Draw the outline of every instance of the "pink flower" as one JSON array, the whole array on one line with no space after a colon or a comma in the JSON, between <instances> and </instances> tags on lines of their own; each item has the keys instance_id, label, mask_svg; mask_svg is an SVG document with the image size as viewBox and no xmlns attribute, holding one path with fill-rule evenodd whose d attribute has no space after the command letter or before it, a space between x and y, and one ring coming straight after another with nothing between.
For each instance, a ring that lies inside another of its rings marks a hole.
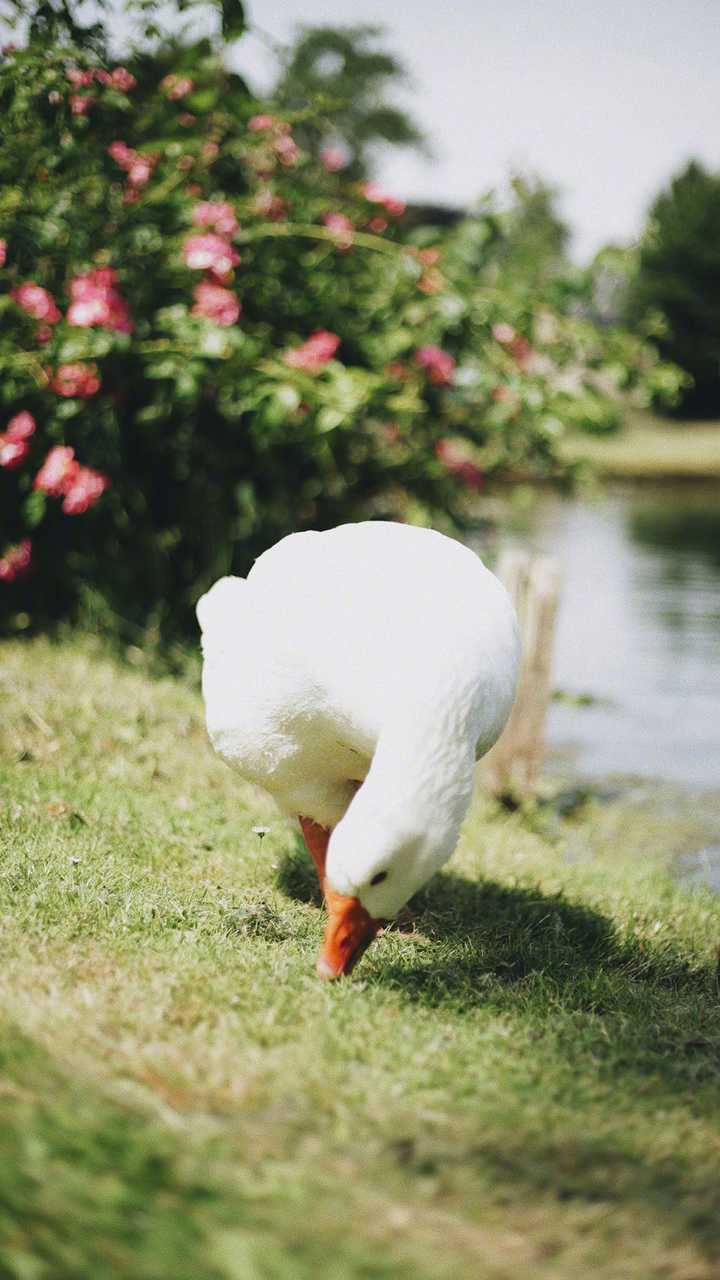
<instances>
[{"instance_id":1,"label":"pink flower","mask_svg":"<svg viewBox=\"0 0 720 1280\"><path fill-rule=\"evenodd\" d=\"M105 326L109 317L109 310L104 295L98 295L94 298L76 302L71 305L68 311L67 318L69 324L80 327L90 327L96 325Z\"/></svg>"},{"instance_id":2,"label":"pink flower","mask_svg":"<svg viewBox=\"0 0 720 1280\"><path fill-rule=\"evenodd\" d=\"M516 331L513 326L505 322L500 322L493 325L492 330L493 337L501 344L507 347L509 352L522 368L526 365L534 353L533 349L528 339Z\"/></svg>"},{"instance_id":3,"label":"pink flower","mask_svg":"<svg viewBox=\"0 0 720 1280\"><path fill-rule=\"evenodd\" d=\"M43 345L49 341L52 337L52 329L47 325L39 325L35 333L36 340L39 344Z\"/></svg>"},{"instance_id":4,"label":"pink flower","mask_svg":"<svg viewBox=\"0 0 720 1280\"><path fill-rule=\"evenodd\" d=\"M197 226L213 228L217 234L228 239L235 235L240 228L232 206L229 202L221 202L203 201L196 205L192 212L192 221Z\"/></svg>"},{"instance_id":5,"label":"pink flower","mask_svg":"<svg viewBox=\"0 0 720 1280\"><path fill-rule=\"evenodd\" d=\"M95 504L110 485L109 477L89 467L76 464L75 469L63 490L65 495L62 507L63 512L69 515L82 514Z\"/></svg>"},{"instance_id":6,"label":"pink flower","mask_svg":"<svg viewBox=\"0 0 720 1280\"><path fill-rule=\"evenodd\" d=\"M0 239L0 267L4 266L6 261L7 255L7 243L5 239Z\"/></svg>"},{"instance_id":7,"label":"pink flower","mask_svg":"<svg viewBox=\"0 0 720 1280\"><path fill-rule=\"evenodd\" d=\"M78 68L70 68L66 73L66 80L75 87L87 87L91 85L96 74L93 69L82 70Z\"/></svg>"},{"instance_id":8,"label":"pink flower","mask_svg":"<svg viewBox=\"0 0 720 1280\"><path fill-rule=\"evenodd\" d=\"M233 279L233 271L221 272L212 269L208 269L205 273L205 281L212 284L223 286L229 285Z\"/></svg>"},{"instance_id":9,"label":"pink flower","mask_svg":"<svg viewBox=\"0 0 720 1280\"><path fill-rule=\"evenodd\" d=\"M336 239L338 248L344 251L352 246L353 239L353 224L347 216L338 212L331 212L323 216L323 223Z\"/></svg>"},{"instance_id":10,"label":"pink flower","mask_svg":"<svg viewBox=\"0 0 720 1280\"><path fill-rule=\"evenodd\" d=\"M129 148L124 141L119 140L110 144L107 149L108 153L115 162L125 171L129 170L133 163L137 154L133 149Z\"/></svg>"},{"instance_id":11,"label":"pink flower","mask_svg":"<svg viewBox=\"0 0 720 1280\"><path fill-rule=\"evenodd\" d=\"M300 149L292 138L287 134L282 134L273 141L273 149L278 157L282 165L287 168L292 167L296 164L300 156Z\"/></svg>"},{"instance_id":12,"label":"pink flower","mask_svg":"<svg viewBox=\"0 0 720 1280\"><path fill-rule=\"evenodd\" d=\"M436 248L429 248L418 251L418 258L423 265L427 267L436 266L441 258L440 250Z\"/></svg>"},{"instance_id":13,"label":"pink flower","mask_svg":"<svg viewBox=\"0 0 720 1280\"><path fill-rule=\"evenodd\" d=\"M270 130L274 128L278 122L272 115L266 114L259 114L252 117L248 120L248 129L256 132Z\"/></svg>"},{"instance_id":14,"label":"pink flower","mask_svg":"<svg viewBox=\"0 0 720 1280\"><path fill-rule=\"evenodd\" d=\"M30 539L25 538L18 545L8 548L0 560L0 581L10 583L28 572L31 564L32 552L32 544Z\"/></svg>"},{"instance_id":15,"label":"pink flower","mask_svg":"<svg viewBox=\"0 0 720 1280\"><path fill-rule=\"evenodd\" d=\"M202 315L221 326L230 326L237 321L241 312L241 305L235 294L220 285L207 281L203 281L196 285L193 291L195 302L192 313L196 315Z\"/></svg>"},{"instance_id":16,"label":"pink flower","mask_svg":"<svg viewBox=\"0 0 720 1280\"><path fill-rule=\"evenodd\" d=\"M164 77L160 83L160 88L166 93L168 98L172 100L179 100L193 91L195 87L194 81L189 77L170 74Z\"/></svg>"},{"instance_id":17,"label":"pink flower","mask_svg":"<svg viewBox=\"0 0 720 1280\"><path fill-rule=\"evenodd\" d=\"M88 398L97 393L101 384L96 365L77 362L60 366L50 382L50 388L60 396L69 397Z\"/></svg>"},{"instance_id":18,"label":"pink flower","mask_svg":"<svg viewBox=\"0 0 720 1280\"><path fill-rule=\"evenodd\" d=\"M450 473L460 479L466 487L478 491L483 487L485 480L484 473L479 466L466 457L451 440L442 439L435 445L435 454Z\"/></svg>"},{"instance_id":19,"label":"pink flower","mask_svg":"<svg viewBox=\"0 0 720 1280\"><path fill-rule=\"evenodd\" d=\"M235 249L219 236L213 233L208 233L204 235L193 235L187 238L182 249L182 257L187 266L192 269L203 270L210 269L222 275L229 271L241 261L240 256Z\"/></svg>"},{"instance_id":20,"label":"pink flower","mask_svg":"<svg viewBox=\"0 0 720 1280\"><path fill-rule=\"evenodd\" d=\"M435 385L446 385L452 382L456 362L452 356L435 345L427 345L418 349L415 356L416 362L426 371L429 381Z\"/></svg>"},{"instance_id":21,"label":"pink flower","mask_svg":"<svg viewBox=\"0 0 720 1280\"><path fill-rule=\"evenodd\" d=\"M509 350L523 370L528 364L535 353L528 339L522 335L518 335L512 344L510 344Z\"/></svg>"},{"instance_id":22,"label":"pink flower","mask_svg":"<svg viewBox=\"0 0 720 1280\"><path fill-rule=\"evenodd\" d=\"M345 168L347 164L347 159L345 153L341 147L325 147L320 152L320 160L326 171L331 173L339 171Z\"/></svg>"},{"instance_id":23,"label":"pink flower","mask_svg":"<svg viewBox=\"0 0 720 1280\"><path fill-rule=\"evenodd\" d=\"M128 181L131 187L137 189L145 185L151 177L158 160L157 154L140 153L129 147L124 141L118 140L109 145L107 149L109 155L128 175Z\"/></svg>"},{"instance_id":24,"label":"pink flower","mask_svg":"<svg viewBox=\"0 0 720 1280\"><path fill-rule=\"evenodd\" d=\"M86 275L75 277L71 283L70 290L72 298L83 298L91 295L93 291L99 288L103 290L111 289L117 283L117 277L115 269L108 267L94 269Z\"/></svg>"},{"instance_id":25,"label":"pink flower","mask_svg":"<svg viewBox=\"0 0 720 1280\"><path fill-rule=\"evenodd\" d=\"M282 360L288 365L312 373L318 372L328 361L332 359L340 344L339 336L326 330L319 330L314 332L306 342L300 346L285 353Z\"/></svg>"},{"instance_id":26,"label":"pink flower","mask_svg":"<svg viewBox=\"0 0 720 1280\"><path fill-rule=\"evenodd\" d=\"M20 465L28 455L30 447L28 441L36 429L35 420L28 411L22 411L9 421L4 432L0 437L0 468L13 469Z\"/></svg>"},{"instance_id":27,"label":"pink flower","mask_svg":"<svg viewBox=\"0 0 720 1280\"><path fill-rule=\"evenodd\" d=\"M13 417L7 424L4 434L5 439L13 442L24 441L30 438L34 433L36 429L36 424L32 415L26 409Z\"/></svg>"},{"instance_id":28,"label":"pink flower","mask_svg":"<svg viewBox=\"0 0 720 1280\"><path fill-rule=\"evenodd\" d=\"M217 156L219 152L219 144L214 141L208 141L202 144L201 153L202 157L210 164Z\"/></svg>"},{"instance_id":29,"label":"pink flower","mask_svg":"<svg viewBox=\"0 0 720 1280\"><path fill-rule=\"evenodd\" d=\"M196 123L196 116L189 112L182 112L177 118L179 124L185 128L189 128Z\"/></svg>"},{"instance_id":30,"label":"pink flower","mask_svg":"<svg viewBox=\"0 0 720 1280\"><path fill-rule=\"evenodd\" d=\"M113 71L111 77L112 86L123 92L128 92L135 88L137 84L136 78L124 67L116 67Z\"/></svg>"},{"instance_id":31,"label":"pink flower","mask_svg":"<svg viewBox=\"0 0 720 1280\"><path fill-rule=\"evenodd\" d=\"M74 450L71 446L60 445L52 448L47 455L43 464L35 477L33 484L34 489L55 497L63 496L69 487L79 466L75 458Z\"/></svg>"},{"instance_id":32,"label":"pink flower","mask_svg":"<svg viewBox=\"0 0 720 1280\"><path fill-rule=\"evenodd\" d=\"M374 216L367 224L369 230L376 234L380 234L387 230L388 224L387 219L379 216Z\"/></svg>"},{"instance_id":33,"label":"pink flower","mask_svg":"<svg viewBox=\"0 0 720 1280\"><path fill-rule=\"evenodd\" d=\"M81 327L88 327L98 325L112 331L130 333L133 328L127 304L115 287L116 275L111 268L100 268L74 278L69 286L72 302L67 314L68 323Z\"/></svg>"},{"instance_id":34,"label":"pink flower","mask_svg":"<svg viewBox=\"0 0 720 1280\"><path fill-rule=\"evenodd\" d=\"M383 202L384 207L391 216L399 217L404 214L406 207L405 202L394 197L386 196Z\"/></svg>"},{"instance_id":35,"label":"pink flower","mask_svg":"<svg viewBox=\"0 0 720 1280\"><path fill-rule=\"evenodd\" d=\"M108 477L90 467L83 466L76 460L74 449L68 446L55 446L48 454L34 481L34 488L44 492L53 497L64 497L62 510L69 515L80 514L96 503L111 483Z\"/></svg>"},{"instance_id":36,"label":"pink flower","mask_svg":"<svg viewBox=\"0 0 720 1280\"><path fill-rule=\"evenodd\" d=\"M383 203L385 198L385 193L379 184L375 182L366 182L361 185L361 191L367 201L375 203Z\"/></svg>"},{"instance_id":37,"label":"pink flower","mask_svg":"<svg viewBox=\"0 0 720 1280\"><path fill-rule=\"evenodd\" d=\"M287 204L281 197L273 193L270 188L265 187L258 190L253 201L253 208L256 213L273 221L283 220L287 215Z\"/></svg>"},{"instance_id":38,"label":"pink flower","mask_svg":"<svg viewBox=\"0 0 720 1280\"><path fill-rule=\"evenodd\" d=\"M103 86L107 87L113 84L113 77L107 70L101 69L95 69L95 80Z\"/></svg>"},{"instance_id":39,"label":"pink flower","mask_svg":"<svg viewBox=\"0 0 720 1280\"><path fill-rule=\"evenodd\" d=\"M71 94L69 100L72 115L86 115L93 101L92 97Z\"/></svg>"},{"instance_id":40,"label":"pink flower","mask_svg":"<svg viewBox=\"0 0 720 1280\"><path fill-rule=\"evenodd\" d=\"M388 213L393 216L401 216L405 211L406 206L404 202L386 194L378 183L374 182L366 182L362 184L360 189L366 200L372 203L378 203L382 204Z\"/></svg>"},{"instance_id":41,"label":"pink flower","mask_svg":"<svg viewBox=\"0 0 720 1280\"><path fill-rule=\"evenodd\" d=\"M61 319L61 315L52 296L47 290L33 282L28 282L15 287L10 291L10 295L19 306L35 319L41 320L48 324L56 323Z\"/></svg>"},{"instance_id":42,"label":"pink flower","mask_svg":"<svg viewBox=\"0 0 720 1280\"><path fill-rule=\"evenodd\" d=\"M128 170L128 181L131 187L136 188L140 188L146 184L152 175L156 161L151 156L136 154Z\"/></svg>"},{"instance_id":43,"label":"pink flower","mask_svg":"<svg viewBox=\"0 0 720 1280\"><path fill-rule=\"evenodd\" d=\"M13 469L19 466L25 459L29 451L29 446L27 442L23 440L14 441L8 440L6 436L0 435L0 467L7 469Z\"/></svg>"}]
</instances>

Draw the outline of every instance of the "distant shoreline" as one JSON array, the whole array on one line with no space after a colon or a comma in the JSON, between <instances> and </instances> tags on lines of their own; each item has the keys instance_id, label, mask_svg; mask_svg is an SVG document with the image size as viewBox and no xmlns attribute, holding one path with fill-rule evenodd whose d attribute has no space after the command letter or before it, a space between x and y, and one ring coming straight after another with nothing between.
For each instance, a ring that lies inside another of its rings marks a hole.
<instances>
[{"instance_id":1,"label":"distant shoreline","mask_svg":"<svg viewBox=\"0 0 720 1280\"><path fill-rule=\"evenodd\" d=\"M692 422L659 418L649 413L634 411L629 414L626 426L615 435L597 436L575 432L564 441L561 447L563 457L573 461L587 459L602 475L630 479L720 479L720 422Z\"/></svg>"}]
</instances>

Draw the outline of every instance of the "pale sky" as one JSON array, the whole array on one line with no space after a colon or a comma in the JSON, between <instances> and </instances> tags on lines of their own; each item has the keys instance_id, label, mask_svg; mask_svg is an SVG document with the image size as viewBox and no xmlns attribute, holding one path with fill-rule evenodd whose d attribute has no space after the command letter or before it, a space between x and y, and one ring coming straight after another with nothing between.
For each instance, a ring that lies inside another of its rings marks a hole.
<instances>
[{"instance_id":1,"label":"pale sky","mask_svg":"<svg viewBox=\"0 0 720 1280\"><path fill-rule=\"evenodd\" d=\"M401 97L431 139L433 159L406 150L387 154L380 164L379 179L397 196L466 205L487 189L501 185L511 168L535 172L562 188L562 212L576 232L575 253L583 259L608 240L630 240L639 233L647 207L658 189L691 155L720 170L720 0L445 0L281 0L247 0L250 20L277 39L287 40L298 23L341 25L367 22L385 27L387 45L407 63L413 87ZM269 82L270 55L257 38L249 35L233 49L230 63L261 88Z\"/></svg>"},{"instance_id":2,"label":"pale sky","mask_svg":"<svg viewBox=\"0 0 720 1280\"><path fill-rule=\"evenodd\" d=\"M490 189L501 189L511 170L537 174L561 189L561 212L574 231L573 254L583 261L606 241L627 242L638 236L653 196L692 156L720 171L720 0L404 0L245 0L250 22L278 41L287 42L299 24L373 24L385 28L384 44L403 59L411 76L411 86L397 95L430 138L432 158L409 150L388 151L380 158L378 176L389 192L403 198L467 206ZM274 62L265 42L249 33L230 50L229 60L260 92L271 84ZM120 45L127 43L128 27L120 0L111 4L111 26ZM84 17L96 7L86 0Z\"/></svg>"}]
</instances>

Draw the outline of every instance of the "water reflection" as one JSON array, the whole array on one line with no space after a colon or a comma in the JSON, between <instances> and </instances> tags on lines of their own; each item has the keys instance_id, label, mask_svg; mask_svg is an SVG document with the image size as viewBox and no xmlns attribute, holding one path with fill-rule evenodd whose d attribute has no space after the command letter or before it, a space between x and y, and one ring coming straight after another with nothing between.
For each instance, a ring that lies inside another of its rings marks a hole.
<instances>
[{"instance_id":1,"label":"water reflection","mask_svg":"<svg viewBox=\"0 0 720 1280\"><path fill-rule=\"evenodd\" d=\"M655 776L699 787L720 786L720 487L702 482L645 486L616 486L598 500L566 500L544 493L516 535L539 551L557 556L562 565L563 590L558 623L554 677L556 686L571 693L590 693L598 702L582 709L562 702L553 704L548 727L550 745L573 751L573 763L581 772L593 775L625 773Z\"/></svg>"},{"instance_id":2,"label":"water reflection","mask_svg":"<svg viewBox=\"0 0 720 1280\"><path fill-rule=\"evenodd\" d=\"M640 496L629 514L629 528L633 540L647 546L665 548L682 556L689 552L708 559L720 567L720 504L717 500L711 505L713 495L702 486L699 493L692 485L689 492L675 491L666 502L661 504L653 497L643 500Z\"/></svg>"}]
</instances>

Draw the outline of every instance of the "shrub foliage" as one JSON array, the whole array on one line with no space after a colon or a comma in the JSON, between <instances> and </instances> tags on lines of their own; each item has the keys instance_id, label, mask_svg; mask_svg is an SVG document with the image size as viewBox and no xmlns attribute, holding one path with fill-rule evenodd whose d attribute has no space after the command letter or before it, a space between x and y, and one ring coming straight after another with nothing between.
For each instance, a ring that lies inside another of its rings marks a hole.
<instances>
[{"instance_id":1,"label":"shrub foliage","mask_svg":"<svg viewBox=\"0 0 720 1280\"><path fill-rule=\"evenodd\" d=\"M182 631L190 622L194 600L216 574L247 570L254 556L287 531L377 515L462 524L479 487L507 474L567 477L556 446L568 423L601 430L614 425L621 390L649 398L668 378L650 350L617 329L602 331L583 318L578 279L554 277L531 289L504 266L505 222L488 207L450 232L403 226L403 201L345 173L336 148L305 152L294 136L334 128L299 105L291 112L257 100L242 80L225 68L219 43L208 40L136 53L121 66L102 57L99 36L79 47L37 23L26 47L7 50L0 71L0 109L6 127L0 169L0 608L5 621L72 614L90 605L107 626Z\"/></svg>"}]
</instances>

